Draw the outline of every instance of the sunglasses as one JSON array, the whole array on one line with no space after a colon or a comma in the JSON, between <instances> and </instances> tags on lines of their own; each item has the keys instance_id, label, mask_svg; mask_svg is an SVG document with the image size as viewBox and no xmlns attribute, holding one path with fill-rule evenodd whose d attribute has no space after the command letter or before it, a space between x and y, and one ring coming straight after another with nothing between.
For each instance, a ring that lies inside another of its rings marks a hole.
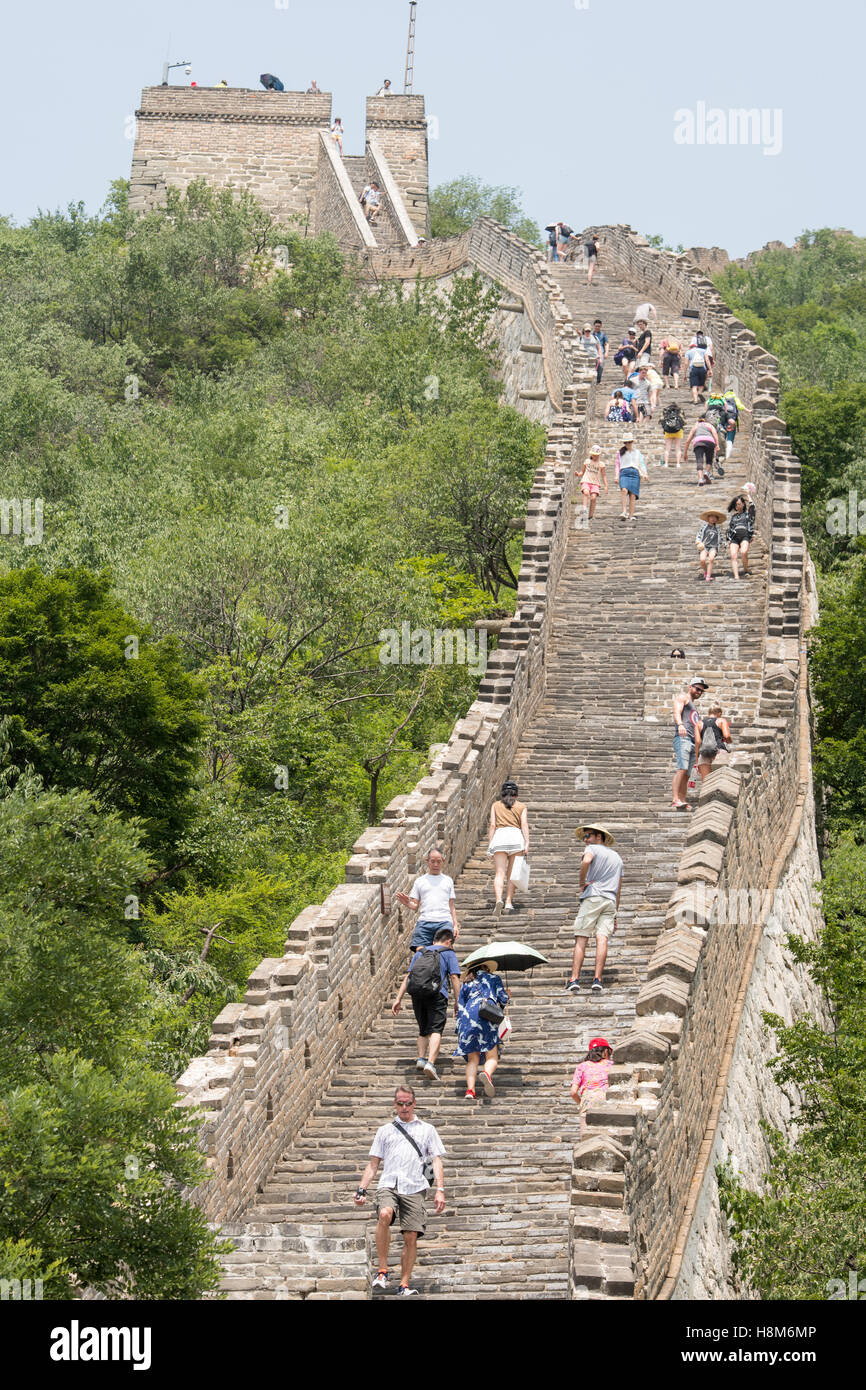
<instances>
[{"instance_id":1,"label":"sunglasses","mask_svg":"<svg viewBox=\"0 0 866 1390\"><path fill-rule=\"evenodd\" d=\"M411 1100L403 1101L395 1101L396 1105L401 1108L409 1108L415 1105L415 1099Z\"/></svg>"}]
</instances>

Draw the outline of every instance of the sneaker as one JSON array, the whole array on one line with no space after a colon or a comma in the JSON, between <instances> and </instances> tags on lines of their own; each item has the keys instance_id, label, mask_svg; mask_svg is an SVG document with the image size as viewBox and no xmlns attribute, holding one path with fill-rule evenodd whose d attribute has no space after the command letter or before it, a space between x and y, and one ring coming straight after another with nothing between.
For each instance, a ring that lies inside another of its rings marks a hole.
<instances>
[{"instance_id":1,"label":"sneaker","mask_svg":"<svg viewBox=\"0 0 866 1390\"><path fill-rule=\"evenodd\" d=\"M591 991L595 993L599 993L603 992L603 987L601 982L597 977L593 981L591 988Z\"/></svg>"},{"instance_id":2,"label":"sneaker","mask_svg":"<svg viewBox=\"0 0 866 1390\"><path fill-rule=\"evenodd\" d=\"M577 977L569 980L565 988L566 992L576 994L580 992L580 985Z\"/></svg>"},{"instance_id":3,"label":"sneaker","mask_svg":"<svg viewBox=\"0 0 866 1390\"><path fill-rule=\"evenodd\" d=\"M384 1292L387 1292L389 1285L388 1273L379 1272L373 1281L372 1286L373 1290L380 1290Z\"/></svg>"},{"instance_id":4,"label":"sneaker","mask_svg":"<svg viewBox=\"0 0 866 1390\"><path fill-rule=\"evenodd\" d=\"M440 1079L434 1065L426 1060L423 1070L424 1075L433 1080L437 1081Z\"/></svg>"},{"instance_id":5,"label":"sneaker","mask_svg":"<svg viewBox=\"0 0 866 1390\"><path fill-rule=\"evenodd\" d=\"M509 913L513 913L515 910L513 903L506 903L504 907L504 912Z\"/></svg>"},{"instance_id":6,"label":"sneaker","mask_svg":"<svg viewBox=\"0 0 866 1390\"><path fill-rule=\"evenodd\" d=\"M405 1297L419 1296L419 1290L411 1287L401 1285L398 1290L398 1296Z\"/></svg>"},{"instance_id":7,"label":"sneaker","mask_svg":"<svg viewBox=\"0 0 866 1390\"><path fill-rule=\"evenodd\" d=\"M416 1060L416 1070L420 1072L424 1072L426 1065L426 1058L420 1057Z\"/></svg>"},{"instance_id":8,"label":"sneaker","mask_svg":"<svg viewBox=\"0 0 866 1390\"><path fill-rule=\"evenodd\" d=\"M464 1099L476 1100L476 1094L474 1090L468 1089L465 1092Z\"/></svg>"},{"instance_id":9,"label":"sneaker","mask_svg":"<svg viewBox=\"0 0 866 1390\"><path fill-rule=\"evenodd\" d=\"M503 909L503 903L500 899L495 903L494 910L494 916L497 917L501 916Z\"/></svg>"},{"instance_id":10,"label":"sneaker","mask_svg":"<svg viewBox=\"0 0 866 1390\"><path fill-rule=\"evenodd\" d=\"M492 1079L486 1071L482 1070L480 1074L485 1094L489 1097L495 1096L495 1087Z\"/></svg>"}]
</instances>

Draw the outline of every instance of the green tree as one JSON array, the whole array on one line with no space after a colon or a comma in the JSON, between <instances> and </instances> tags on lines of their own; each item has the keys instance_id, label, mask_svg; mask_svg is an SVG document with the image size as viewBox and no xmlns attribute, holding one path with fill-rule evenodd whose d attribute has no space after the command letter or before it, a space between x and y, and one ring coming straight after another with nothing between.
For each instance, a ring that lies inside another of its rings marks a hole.
<instances>
[{"instance_id":1,"label":"green tree","mask_svg":"<svg viewBox=\"0 0 866 1390\"><path fill-rule=\"evenodd\" d=\"M218 1247L200 1211L184 1201L178 1189L204 1179L205 1165L196 1145L197 1119L178 1104L172 1082L150 1069L144 1057L146 1024L151 1006L142 965L128 939L124 906L130 887L148 867L135 830L114 812L102 813L86 792L43 791L30 770L13 779L7 765L0 805L0 833L8 849L0 864L0 1171L0 1247L8 1267L45 1278L50 1298L90 1285L107 1293L142 1298L193 1298L216 1283Z\"/></svg>"},{"instance_id":2,"label":"green tree","mask_svg":"<svg viewBox=\"0 0 866 1390\"><path fill-rule=\"evenodd\" d=\"M151 845L165 853L188 820L198 740L203 728L197 684L182 670L174 641L151 642L147 629L128 614L111 595L108 577L77 569L46 576L33 565L0 577L0 703L8 716L9 757L18 764L30 763L45 782L63 788L82 787L127 817L141 820Z\"/></svg>"},{"instance_id":3,"label":"green tree","mask_svg":"<svg viewBox=\"0 0 866 1390\"><path fill-rule=\"evenodd\" d=\"M861 823L866 813L866 644L866 556L860 554L850 568L823 583L821 617L811 636L811 661L814 692L817 704L816 725L815 770L830 794L830 814L841 825Z\"/></svg>"},{"instance_id":4,"label":"green tree","mask_svg":"<svg viewBox=\"0 0 866 1390\"><path fill-rule=\"evenodd\" d=\"M469 228L476 219L483 216L493 218L534 246L542 245L540 229L522 210L520 190L515 187L486 185L476 176L464 175L435 187L430 194L431 231L434 237L454 236Z\"/></svg>"},{"instance_id":5,"label":"green tree","mask_svg":"<svg viewBox=\"0 0 866 1390\"><path fill-rule=\"evenodd\" d=\"M735 1248L735 1267L744 1285L767 1299L825 1299L832 1295L834 1279L845 1285L852 1270L859 1280L866 1265L866 1187L862 1181L866 1158L866 847L850 835L843 837L825 864L822 900L825 924L817 943L789 936L788 943L794 958L809 966L824 995L831 1025L806 1014L789 1027L777 1015L764 1015L778 1042L778 1054L770 1063L779 1083L800 1101L797 1134L793 1141L765 1126L770 1149L770 1166L759 1191L750 1191L724 1164L719 1171L720 1199L730 1222Z\"/></svg>"}]
</instances>

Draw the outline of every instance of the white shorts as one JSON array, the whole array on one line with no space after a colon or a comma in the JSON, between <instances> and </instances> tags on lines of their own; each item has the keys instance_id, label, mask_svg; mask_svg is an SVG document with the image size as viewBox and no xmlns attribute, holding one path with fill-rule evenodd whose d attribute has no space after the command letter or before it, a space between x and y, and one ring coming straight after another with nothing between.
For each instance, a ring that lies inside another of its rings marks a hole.
<instances>
[{"instance_id":1,"label":"white shorts","mask_svg":"<svg viewBox=\"0 0 866 1390\"><path fill-rule=\"evenodd\" d=\"M487 851L489 857L499 851L509 854L522 854L524 850L524 838L522 832L512 827L498 827L495 832Z\"/></svg>"}]
</instances>

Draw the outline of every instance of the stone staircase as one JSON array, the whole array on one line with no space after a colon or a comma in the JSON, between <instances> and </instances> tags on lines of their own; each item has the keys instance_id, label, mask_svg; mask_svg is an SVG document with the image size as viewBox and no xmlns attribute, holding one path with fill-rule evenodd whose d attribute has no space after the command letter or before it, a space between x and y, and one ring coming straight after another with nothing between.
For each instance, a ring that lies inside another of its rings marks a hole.
<instances>
[{"instance_id":1,"label":"stone staircase","mask_svg":"<svg viewBox=\"0 0 866 1390\"><path fill-rule=\"evenodd\" d=\"M615 444L632 427L606 424L599 416L619 371L609 358L597 404L595 440L602 448L612 494L601 498L591 528L575 527L557 593L544 694L511 770L530 809L532 884L513 915L494 921L491 870L482 839L456 881L461 955L497 935L526 939L550 961L530 976L511 975L513 1034L497 1073L495 1098L464 1101L464 1067L452 1061L452 1024L443 1042L439 1084L419 1078L415 1070L415 1024L408 1006L396 1020L387 1010L347 1052L338 1074L239 1222L222 1228L236 1246L225 1262L224 1292L230 1299L369 1298L373 1201L360 1213L351 1203L376 1127L391 1118L393 1088L406 1080L418 1091L418 1116L435 1124L446 1147L446 1211L440 1219L431 1215L413 1281L426 1299L564 1299L569 1296L569 1253L581 1297L630 1298L633 1284L622 1176L571 1172L579 1118L569 1093L572 1070L597 1032L616 1044L635 1026L636 1007L688 835L690 816L669 810L672 771L670 699L686 676L710 672L711 695L734 714L734 735L756 716L767 574L760 515L751 579L734 583L725 558L712 585L699 581L694 542L700 510L727 502L746 479L747 415L724 483L698 490L693 465L660 470L662 435L658 420L635 429L650 472L634 523L622 523L613 466ZM611 826L626 866L619 929L611 940L603 995L591 995L593 942L579 996L566 995L581 850L573 829L590 816ZM614 352L642 296L599 273L588 292L579 268L553 266L577 326L601 315ZM626 1139L639 1111L655 1105L657 1067L616 1068L605 1117L605 1130ZM688 328L672 305L657 304L656 345L668 326L681 340ZM686 388L676 393L690 424L698 415ZM400 1236L394 1235L391 1270L399 1268ZM668 659L676 644L688 653L685 664Z\"/></svg>"}]
</instances>

